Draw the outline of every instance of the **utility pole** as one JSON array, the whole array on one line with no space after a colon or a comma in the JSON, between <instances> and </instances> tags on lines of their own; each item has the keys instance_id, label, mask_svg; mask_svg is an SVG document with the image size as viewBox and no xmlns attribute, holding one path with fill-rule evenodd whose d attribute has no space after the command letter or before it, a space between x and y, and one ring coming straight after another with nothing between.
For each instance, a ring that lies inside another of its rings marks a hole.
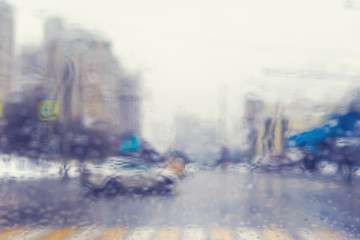
<instances>
[{"instance_id":1,"label":"utility pole","mask_svg":"<svg viewBox=\"0 0 360 240\"><path fill-rule=\"evenodd\" d=\"M225 85L222 85L219 89L219 94L218 99L219 105L219 110L218 129L218 135L221 146L227 146L228 142L227 135L227 103L226 105L227 90Z\"/></svg>"}]
</instances>

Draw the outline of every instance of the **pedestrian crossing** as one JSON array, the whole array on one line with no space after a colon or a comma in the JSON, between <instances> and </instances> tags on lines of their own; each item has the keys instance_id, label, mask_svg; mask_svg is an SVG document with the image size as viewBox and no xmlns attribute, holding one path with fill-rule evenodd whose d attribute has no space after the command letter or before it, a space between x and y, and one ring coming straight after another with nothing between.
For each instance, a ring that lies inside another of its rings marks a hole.
<instances>
[{"instance_id":1,"label":"pedestrian crossing","mask_svg":"<svg viewBox=\"0 0 360 240\"><path fill-rule=\"evenodd\" d=\"M3 231L0 235L0 240L345 240L360 239L360 236L354 237L345 237L344 234L326 229L301 229L288 231L283 229L275 228L249 228L241 227L237 228L221 227L210 227L210 228L194 225L190 225L182 227L146 227L130 228L118 226L108 227L93 226L85 228L75 227L49 228L51 227L35 228L29 228L25 227Z\"/></svg>"}]
</instances>

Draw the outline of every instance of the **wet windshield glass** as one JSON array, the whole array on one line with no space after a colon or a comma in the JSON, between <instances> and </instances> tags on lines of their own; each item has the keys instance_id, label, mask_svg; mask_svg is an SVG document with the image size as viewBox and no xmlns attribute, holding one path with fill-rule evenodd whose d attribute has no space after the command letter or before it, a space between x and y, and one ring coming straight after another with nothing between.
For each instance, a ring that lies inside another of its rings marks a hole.
<instances>
[{"instance_id":1,"label":"wet windshield glass","mask_svg":"<svg viewBox=\"0 0 360 240\"><path fill-rule=\"evenodd\" d=\"M330 240L360 240L360 0L229 0L217 1L195 0L168 1L162 0L107 0L99 1L77 0L0 0L0 239L161 240Z\"/></svg>"}]
</instances>

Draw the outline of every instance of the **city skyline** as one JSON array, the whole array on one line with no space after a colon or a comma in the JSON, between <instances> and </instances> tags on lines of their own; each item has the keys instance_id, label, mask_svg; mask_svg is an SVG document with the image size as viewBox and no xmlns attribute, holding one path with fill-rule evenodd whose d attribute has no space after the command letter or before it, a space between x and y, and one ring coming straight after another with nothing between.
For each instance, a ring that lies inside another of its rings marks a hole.
<instances>
[{"instance_id":1,"label":"city skyline","mask_svg":"<svg viewBox=\"0 0 360 240\"><path fill-rule=\"evenodd\" d=\"M103 37L85 29L71 27L64 25L63 20L56 18L48 18L44 24L44 39L38 44L22 46L20 53L14 52L14 40L13 7L5 2L0 2L0 27L2 31L0 38L1 85L0 100L1 108L6 107L14 102L13 96L19 96L18 100L22 101L29 93L42 100L34 111L39 111L39 120L46 121L50 112L49 120L58 120L64 127L66 131L73 126L96 129L120 136L125 133L131 133L141 136L141 99L140 92L142 88L140 78L126 70L113 55L109 40Z\"/></svg>"},{"instance_id":2,"label":"city skyline","mask_svg":"<svg viewBox=\"0 0 360 240\"><path fill-rule=\"evenodd\" d=\"M110 1L98 2L79 2L75 4L64 1L52 1L51 5L45 1L39 0L28 3L13 0L16 11L16 38L17 46L41 41L42 25L47 17L56 15L63 18L68 25L81 26L86 29L94 29L111 40L114 53L125 67L142 75L145 90L144 113L145 135L150 136L151 123L158 123L164 126L171 126L175 115L180 112L198 115L200 119L218 120L220 114L218 104L219 90L224 84L227 88L227 121L243 113L244 94L251 92L268 102L290 102L299 99L308 99L319 102L331 100L336 101L346 94L348 89L358 85L359 63L355 61L360 37L357 28L359 6L355 0L351 6L344 1L298 1L291 4L281 0L269 2L260 1L256 3L228 1L224 3L213 2L208 4L202 1L169 4L159 0L149 3L139 0L132 3ZM321 18L317 17L321 11ZM87 11L82 11L85 6Z\"/></svg>"}]
</instances>

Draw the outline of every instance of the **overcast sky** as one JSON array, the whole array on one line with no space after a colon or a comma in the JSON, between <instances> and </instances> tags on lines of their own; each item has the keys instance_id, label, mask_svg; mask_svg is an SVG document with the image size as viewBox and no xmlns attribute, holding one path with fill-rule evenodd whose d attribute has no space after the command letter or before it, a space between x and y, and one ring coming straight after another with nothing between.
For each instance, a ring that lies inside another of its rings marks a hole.
<instances>
[{"instance_id":1,"label":"overcast sky","mask_svg":"<svg viewBox=\"0 0 360 240\"><path fill-rule=\"evenodd\" d=\"M360 0L352 0L183 0L179 1L163 0L103 0L99 1L79 0L14 0L9 2L15 6L16 26L16 39L18 46L28 43L41 43L44 19L49 16L62 16L68 25L75 24L87 29L102 32L113 44L113 50L125 67L133 71L142 71L146 89L151 93L145 103L146 109L153 111L147 114L148 120L165 119L170 120L177 109L198 115L203 118L216 119L219 113L219 91L226 88L228 115L236 114L243 105L243 97L246 92L253 92L270 101L285 101L298 98L307 98L319 100L334 99L346 93L346 89L353 87L360 81Z\"/></svg>"}]
</instances>

